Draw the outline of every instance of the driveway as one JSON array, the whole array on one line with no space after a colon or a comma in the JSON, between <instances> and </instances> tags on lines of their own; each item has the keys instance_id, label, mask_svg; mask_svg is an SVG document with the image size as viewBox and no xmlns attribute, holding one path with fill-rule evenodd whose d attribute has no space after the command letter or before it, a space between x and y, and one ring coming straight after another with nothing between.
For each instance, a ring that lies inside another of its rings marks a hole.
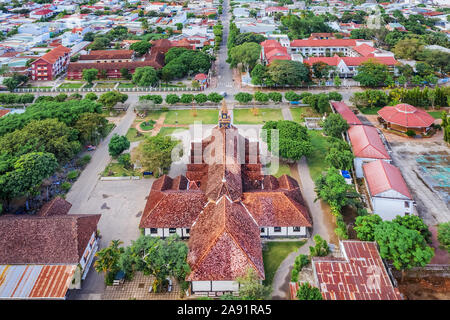
<instances>
[{"instance_id":1,"label":"driveway","mask_svg":"<svg viewBox=\"0 0 450 320\"><path fill-rule=\"evenodd\" d=\"M308 239L307 243L294 252L290 253L280 265L275 274L272 285L273 287L272 298L276 300L285 299L289 299L289 284L293 265L296 257L301 254L309 254L309 246L314 246L313 236L318 234L329 243L338 244L338 239L334 232L335 225L332 218L328 205L320 200L315 201L317 196L314 190L315 185L310 175L309 169L305 156L301 160L291 166L291 174L299 183L303 198L308 208L313 221L313 226L310 238ZM289 108L283 108L282 111L285 120L292 120L292 115Z\"/></svg>"}]
</instances>

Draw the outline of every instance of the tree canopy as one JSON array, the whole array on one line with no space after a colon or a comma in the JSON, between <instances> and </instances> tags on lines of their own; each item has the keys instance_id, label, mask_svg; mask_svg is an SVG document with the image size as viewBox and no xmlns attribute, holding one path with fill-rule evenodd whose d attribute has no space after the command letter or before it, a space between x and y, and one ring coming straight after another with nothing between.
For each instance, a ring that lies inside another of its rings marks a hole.
<instances>
[{"instance_id":1,"label":"tree canopy","mask_svg":"<svg viewBox=\"0 0 450 320\"><path fill-rule=\"evenodd\" d=\"M158 81L158 78L156 70L152 67L151 66L147 66L145 67L140 67L136 68L136 69L132 76L132 82L136 85L142 87L147 87L156 85Z\"/></svg>"},{"instance_id":2,"label":"tree canopy","mask_svg":"<svg viewBox=\"0 0 450 320\"><path fill-rule=\"evenodd\" d=\"M362 86L373 87L384 86L388 85L393 84L393 79L391 75L387 66L383 64L372 61L370 59L363 63L357 68L358 72L356 76L353 77L353 79L359 82Z\"/></svg>"},{"instance_id":3,"label":"tree canopy","mask_svg":"<svg viewBox=\"0 0 450 320\"><path fill-rule=\"evenodd\" d=\"M280 157L292 161L298 161L302 156L310 154L312 150L312 145L306 127L303 126L293 121L283 120L278 121L268 121L263 127L263 131L262 136L263 140L267 142L269 150L274 154L278 152ZM273 148L272 134L272 130L278 130L279 139L278 144L278 148Z\"/></svg>"},{"instance_id":4,"label":"tree canopy","mask_svg":"<svg viewBox=\"0 0 450 320\"><path fill-rule=\"evenodd\" d=\"M126 136L121 136L117 134L114 134L111 139L108 146L109 154L113 157L115 158L119 156L122 152L126 150L130 147L130 143Z\"/></svg>"}]
</instances>

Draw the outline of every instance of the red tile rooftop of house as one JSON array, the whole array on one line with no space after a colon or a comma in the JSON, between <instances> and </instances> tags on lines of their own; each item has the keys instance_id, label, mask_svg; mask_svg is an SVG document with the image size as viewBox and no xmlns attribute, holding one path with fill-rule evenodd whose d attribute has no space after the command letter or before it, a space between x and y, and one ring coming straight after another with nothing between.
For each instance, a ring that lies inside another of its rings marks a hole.
<instances>
[{"instance_id":1,"label":"red tile rooftop of house","mask_svg":"<svg viewBox=\"0 0 450 320\"><path fill-rule=\"evenodd\" d=\"M359 125L363 123L358 119L358 118L350 109L347 104L341 101L340 102L336 101L331 102L331 104L336 111L337 112L346 120L349 125Z\"/></svg>"},{"instance_id":2,"label":"red tile rooftop of house","mask_svg":"<svg viewBox=\"0 0 450 320\"><path fill-rule=\"evenodd\" d=\"M353 152L356 157L362 158L379 159L390 159L390 157L380 137L379 137L377 129L374 127L363 125L356 125L351 127L347 132L351 143Z\"/></svg>"},{"instance_id":3,"label":"red tile rooftop of house","mask_svg":"<svg viewBox=\"0 0 450 320\"><path fill-rule=\"evenodd\" d=\"M0 109L0 118L4 116L10 112L10 110L6 110L2 109L1 111Z\"/></svg>"},{"instance_id":4,"label":"red tile rooftop of house","mask_svg":"<svg viewBox=\"0 0 450 320\"><path fill-rule=\"evenodd\" d=\"M376 160L363 165L364 176L368 185L370 196L376 196L387 191L392 190L396 191L403 195L409 199L413 199L409 191L405 181L399 169L383 160Z\"/></svg>"},{"instance_id":5,"label":"red tile rooftop of house","mask_svg":"<svg viewBox=\"0 0 450 320\"><path fill-rule=\"evenodd\" d=\"M431 126L434 122L434 118L426 112L422 110L408 104L398 104L395 106L387 106L378 111L378 113L385 121L407 128L420 128L427 127Z\"/></svg>"},{"instance_id":6,"label":"red tile rooftop of house","mask_svg":"<svg viewBox=\"0 0 450 320\"><path fill-rule=\"evenodd\" d=\"M318 282L319 288L324 299L329 300L404 300L398 289L393 286L379 253L375 242L353 241L347 240L341 242L341 250L343 254L343 258L338 258L316 257L312 258L313 271Z\"/></svg>"}]
</instances>

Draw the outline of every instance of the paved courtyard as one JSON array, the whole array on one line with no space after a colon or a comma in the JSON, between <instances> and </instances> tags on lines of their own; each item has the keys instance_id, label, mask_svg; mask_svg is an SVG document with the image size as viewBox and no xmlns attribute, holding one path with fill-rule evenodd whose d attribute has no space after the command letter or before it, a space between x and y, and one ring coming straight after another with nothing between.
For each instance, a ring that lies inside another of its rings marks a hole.
<instances>
[{"instance_id":1,"label":"paved courtyard","mask_svg":"<svg viewBox=\"0 0 450 320\"><path fill-rule=\"evenodd\" d=\"M180 299L180 288L179 284L175 281L173 281L173 287L171 292L161 293L149 293L148 291L154 280L154 276L146 276L141 272L136 272L134 278L130 281L125 281L122 285L114 286L106 286L105 292L103 296L103 300L176 300Z\"/></svg>"}]
</instances>

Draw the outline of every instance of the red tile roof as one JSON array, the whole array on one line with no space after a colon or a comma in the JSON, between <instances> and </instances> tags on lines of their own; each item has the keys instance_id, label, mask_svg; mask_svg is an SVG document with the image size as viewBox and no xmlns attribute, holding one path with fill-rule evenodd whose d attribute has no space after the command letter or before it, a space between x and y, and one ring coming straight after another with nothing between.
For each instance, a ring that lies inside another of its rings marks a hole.
<instances>
[{"instance_id":1,"label":"red tile roof","mask_svg":"<svg viewBox=\"0 0 450 320\"><path fill-rule=\"evenodd\" d=\"M79 60L99 60L104 59L102 60L121 59L131 59L133 56L134 51L132 50L93 50L88 54L84 55L80 55Z\"/></svg>"},{"instance_id":2,"label":"red tile roof","mask_svg":"<svg viewBox=\"0 0 450 320\"><path fill-rule=\"evenodd\" d=\"M317 62L323 62L329 65L337 66L342 60L348 66L358 66L367 61L372 60L375 62L390 66L397 65L398 61L393 57L373 57L369 56L361 57L341 57L336 56L332 57L311 57L304 60L304 63L307 63L311 65Z\"/></svg>"},{"instance_id":3,"label":"red tile roof","mask_svg":"<svg viewBox=\"0 0 450 320\"><path fill-rule=\"evenodd\" d=\"M377 50L376 49L369 45L365 43L355 47L352 49L356 51L363 56L367 56L372 53Z\"/></svg>"},{"instance_id":4,"label":"red tile roof","mask_svg":"<svg viewBox=\"0 0 450 320\"><path fill-rule=\"evenodd\" d=\"M46 217L54 215L64 215L68 214L69 211L72 206L73 205L62 198L58 196L53 199L45 204L44 205L37 214L37 215L42 217Z\"/></svg>"},{"instance_id":5,"label":"red tile roof","mask_svg":"<svg viewBox=\"0 0 450 320\"><path fill-rule=\"evenodd\" d=\"M341 101L340 102L336 101L332 101L331 104L334 109L346 120L349 125L359 125L363 123L358 119L358 118L350 109L348 105Z\"/></svg>"},{"instance_id":6,"label":"red tile roof","mask_svg":"<svg viewBox=\"0 0 450 320\"><path fill-rule=\"evenodd\" d=\"M422 110L407 104L399 104L395 106L387 106L378 111L378 114L387 122L391 123L407 128L424 128L431 126L434 122L434 118L426 112Z\"/></svg>"},{"instance_id":7,"label":"red tile roof","mask_svg":"<svg viewBox=\"0 0 450 320\"><path fill-rule=\"evenodd\" d=\"M347 132L350 140L355 157L363 158L380 159L391 159L384 145L379 136L376 128L374 127L363 125L357 125L355 126L351 126Z\"/></svg>"},{"instance_id":8,"label":"red tile roof","mask_svg":"<svg viewBox=\"0 0 450 320\"><path fill-rule=\"evenodd\" d=\"M344 258L312 257L313 269L320 289L323 297L327 300L404 300L398 289L394 288L380 256L375 242L352 241L351 240L341 241L341 247Z\"/></svg>"},{"instance_id":9,"label":"red tile roof","mask_svg":"<svg viewBox=\"0 0 450 320\"><path fill-rule=\"evenodd\" d=\"M260 229L240 203L233 203L228 197L222 197L217 204L211 202L208 204L191 230L191 236L189 240L189 252L187 260L191 267L191 272L186 280L190 281L213 280L234 280L238 277L245 275L248 268L253 268L257 273L261 279L264 279L264 270L260 237Z\"/></svg>"},{"instance_id":10,"label":"red tile roof","mask_svg":"<svg viewBox=\"0 0 450 320\"><path fill-rule=\"evenodd\" d=\"M308 40L299 39L291 41L291 47L352 47L356 46L356 41L359 41L356 39L314 39Z\"/></svg>"},{"instance_id":11,"label":"red tile roof","mask_svg":"<svg viewBox=\"0 0 450 320\"><path fill-rule=\"evenodd\" d=\"M4 116L10 112L10 110L7 110L3 109L1 110L0 111L0 118Z\"/></svg>"},{"instance_id":12,"label":"red tile roof","mask_svg":"<svg viewBox=\"0 0 450 320\"><path fill-rule=\"evenodd\" d=\"M56 62L58 59L66 54L71 52L71 49L63 46L61 45L59 45L59 46L53 49L35 61L34 60L33 64L42 59L52 64Z\"/></svg>"},{"instance_id":13,"label":"red tile roof","mask_svg":"<svg viewBox=\"0 0 450 320\"><path fill-rule=\"evenodd\" d=\"M400 171L398 168L382 160L377 160L365 164L362 166L365 178L368 186L369 192L371 196L377 196L387 191L392 190L396 191L409 199L412 199L411 195Z\"/></svg>"},{"instance_id":14,"label":"red tile roof","mask_svg":"<svg viewBox=\"0 0 450 320\"><path fill-rule=\"evenodd\" d=\"M96 231L100 215L70 215L62 213L67 210L67 205L62 205L58 199L58 208L63 212L56 212L57 207L53 205L52 214L40 213L35 216L31 215L5 215L0 217L0 264L71 264L79 262L92 235ZM45 206L42 210L49 210Z\"/></svg>"}]
</instances>

